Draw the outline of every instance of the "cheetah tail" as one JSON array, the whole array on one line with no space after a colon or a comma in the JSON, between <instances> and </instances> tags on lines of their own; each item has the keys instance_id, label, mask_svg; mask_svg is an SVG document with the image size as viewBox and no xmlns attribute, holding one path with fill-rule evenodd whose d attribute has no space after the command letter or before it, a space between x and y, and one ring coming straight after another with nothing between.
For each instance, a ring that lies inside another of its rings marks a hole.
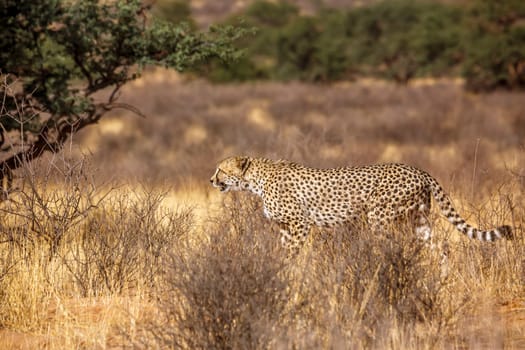
<instances>
[{"instance_id":1,"label":"cheetah tail","mask_svg":"<svg viewBox=\"0 0 525 350\"><path fill-rule=\"evenodd\" d=\"M510 240L514 239L513 230L512 232L512 227L508 225L504 225L497 228L495 229L500 232L501 237L506 238L504 239Z\"/></svg>"},{"instance_id":2,"label":"cheetah tail","mask_svg":"<svg viewBox=\"0 0 525 350\"><path fill-rule=\"evenodd\" d=\"M494 241L503 238L509 240L513 239L512 227L507 225L500 226L491 230L481 230L470 225L457 213L450 200L450 199L443 189L435 179L428 175L430 187L434 198L438 205L442 214L447 218L447 220L455 226L457 230L461 232L470 238L476 238L483 241Z\"/></svg>"}]
</instances>

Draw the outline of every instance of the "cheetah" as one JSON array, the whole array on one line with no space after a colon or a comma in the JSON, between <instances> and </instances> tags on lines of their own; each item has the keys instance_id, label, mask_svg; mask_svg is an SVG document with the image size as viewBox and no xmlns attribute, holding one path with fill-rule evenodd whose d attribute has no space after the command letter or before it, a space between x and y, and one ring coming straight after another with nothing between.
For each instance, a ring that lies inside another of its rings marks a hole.
<instances>
[{"instance_id":1,"label":"cheetah","mask_svg":"<svg viewBox=\"0 0 525 350\"><path fill-rule=\"evenodd\" d=\"M312 226L327 227L348 223L361 218L374 230L381 230L402 218L411 218L416 234L424 240L430 240L432 232L428 218L433 196L441 212L456 229L470 238L476 238L483 241L492 241L503 238L512 239L512 230L510 226L504 225L491 230L480 230L468 224L456 211L452 205L450 199L436 180L426 172L411 166L394 163L355 167L345 167L325 169L316 169L285 160L274 160L244 156L235 156L221 160L210 180L211 184L222 192L233 191L249 191L262 198L264 215L280 224L281 244L290 251L297 251L304 243Z\"/></svg>"}]
</instances>

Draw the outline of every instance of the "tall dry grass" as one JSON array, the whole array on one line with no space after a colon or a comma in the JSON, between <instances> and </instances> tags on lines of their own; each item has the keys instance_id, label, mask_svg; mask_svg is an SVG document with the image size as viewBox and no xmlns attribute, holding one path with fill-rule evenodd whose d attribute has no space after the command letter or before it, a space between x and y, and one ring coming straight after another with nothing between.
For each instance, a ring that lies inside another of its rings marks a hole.
<instances>
[{"instance_id":1,"label":"tall dry grass","mask_svg":"<svg viewBox=\"0 0 525 350\"><path fill-rule=\"evenodd\" d=\"M353 85L321 86L266 84L218 87L198 81L181 82L150 77L125 92L123 98L143 101L141 108L149 117L145 120L126 115L114 116L75 141L94 152L88 158L75 149L22 168L10 200L0 204L0 348L206 348L265 349L356 348L397 349L470 348L520 348L525 345L524 320L525 311L524 198L523 97L510 92L471 97L449 82L428 86ZM207 185L217 159L238 153L287 158L321 167L389 161L401 161L420 166L438 178L451 193L458 211L471 223L486 229L506 222L515 228L515 240L486 244L464 238L433 211L434 237L432 246L420 241L405 227L393 227L389 234L372 233L367 227L315 229L297 259L287 261L279 243L278 227L263 217L260 201L245 194L220 195Z\"/></svg>"},{"instance_id":2,"label":"tall dry grass","mask_svg":"<svg viewBox=\"0 0 525 350\"><path fill-rule=\"evenodd\" d=\"M519 348L524 336L520 323L504 322L512 314L504 310L507 305L520 312L523 301L524 252L523 229L524 205L504 198L492 204L493 216L483 207L476 213L482 226L489 226L495 221L516 218L516 240L491 244L454 238L447 230L437 230L435 248L418 239L408 228L394 227L388 235L372 232L365 226L352 229L314 230L308 244L297 258L289 261L279 244L278 230L261 215L260 201L241 194L227 197L217 205L220 209L198 225L193 222L191 209L168 210L162 205L165 193L144 188L128 193L115 188L101 190L91 199L93 183L76 180L87 178L73 172L47 188L45 183L21 189L20 198L45 198L47 211L14 198L10 208L2 210L3 243L0 248L3 264L0 320L3 328L25 333L27 337L42 337L39 343L48 348L78 347L105 348L125 346L143 348L384 348L497 347ZM34 219L63 223L60 238L51 245L48 236L31 228ZM84 203L97 202L84 210L78 210L78 201L53 201L52 198L67 198L71 183ZM75 211L82 212L83 220L76 220ZM490 337L485 334L488 325L491 329Z\"/></svg>"},{"instance_id":3,"label":"tall dry grass","mask_svg":"<svg viewBox=\"0 0 525 350\"><path fill-rule=\"evenodd\" d=\"M2 262L0 302L2 306L0 321L2 328L35 334L44 338L43 342L48 348L80 347L106 347L108 334L133 320L126 310L130 301L137 302L133 307L141 309L152 298L151 293L163 273L166 255L173 243L188 232L192 222L191 211L184 209L175 211L160 207L167 192L145 186L127 189L108 183L101 183L96 177L96 171L86 166L86 159L77 160L56 156L33 165L25 165L20 186L0 208L0 258Z\"/></svg>"},{"instance_id":4,"label":"tall dry grass","mask_svg":"<svg viewBox=\"0 0 525 350\"><path fill-rule=\"evenodd\" d=\"M208 226L210 238L197 244L190 238L182 250L175 249L167 266L166 293L159 299L161 316L157 321L148 325L146 341L140 344L146 348L232 348L236 349L385 348L419 349L426 348L499 347L519 348L525 334L515 329L511 332L503 322L494 323L494 319L501 320L508 315L498 310L506 303L523 302L523 239L492 245L469 241L431 248L404 228L393 228L390 235L379 235L363 227L352 232L344 227L330 231L318 230L298 258L288 262L278 245L277 234L260 215L253 217L259 203L235 199L225 204L219 220ZM522 237L523 230L518 227L517 236ZM485 330L491 324L490 336ZM520 216L525 208L520 206Z\"/></svg>"}]
</instances>

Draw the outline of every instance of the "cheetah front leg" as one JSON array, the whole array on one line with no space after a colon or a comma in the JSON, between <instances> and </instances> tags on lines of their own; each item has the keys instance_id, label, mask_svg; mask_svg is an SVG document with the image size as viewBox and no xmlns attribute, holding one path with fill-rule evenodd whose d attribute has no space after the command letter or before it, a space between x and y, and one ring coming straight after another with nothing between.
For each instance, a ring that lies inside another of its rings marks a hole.
<instances>
[{"instance_id":1,"label":"cheetah front leg","mask_svg":"<svg viewBox=\"0 0 525 350\"><path fill-rule=\"evenodd\" d=\"M284 248L288 250L289 256L293 256L297 255L300 249L304 244L307 238L310 228L310 226L303 223L287 223L289 224L280 223L281 243Z\"/></svg>"}]
</instances>

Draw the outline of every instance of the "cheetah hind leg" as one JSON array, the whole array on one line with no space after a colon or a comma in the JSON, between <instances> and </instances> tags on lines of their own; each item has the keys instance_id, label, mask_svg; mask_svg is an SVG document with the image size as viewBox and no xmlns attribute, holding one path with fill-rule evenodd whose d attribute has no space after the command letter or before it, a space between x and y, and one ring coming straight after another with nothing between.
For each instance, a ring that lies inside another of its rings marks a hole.
<instances>
[{"instance_id":1,"label":"cheetah hind leg","mask_svg":"<svg viewBox=\"0 0 525 350\"><path fill-rule=\"evenodd\" d=\"M415 214L414 221L414 229L417 236L421 239L430 243L432 247L431 239L432 241L432 231L429 219L428 220L430 209L426 204L420 204Z\"/></svg>"},{"instance_id":2,"label":"cheetah hind leg","mask_svg":"<svg viewBox=\"0 0 525 350\"><path fill-rule=\"evenodd\" d=\"M443 280L448 276L449 272L449 265L448 261L449 249L447 242L443 242L440 244L436 244L432 242L432 232L430 223L429 219L430 205L420 204L415 214L415 220L414 225L416 234L420 239L424 240L429 247L431 251L437 251L440 257L439 264L441 272L440 276Z\"/></svg>"}]
</instances>

